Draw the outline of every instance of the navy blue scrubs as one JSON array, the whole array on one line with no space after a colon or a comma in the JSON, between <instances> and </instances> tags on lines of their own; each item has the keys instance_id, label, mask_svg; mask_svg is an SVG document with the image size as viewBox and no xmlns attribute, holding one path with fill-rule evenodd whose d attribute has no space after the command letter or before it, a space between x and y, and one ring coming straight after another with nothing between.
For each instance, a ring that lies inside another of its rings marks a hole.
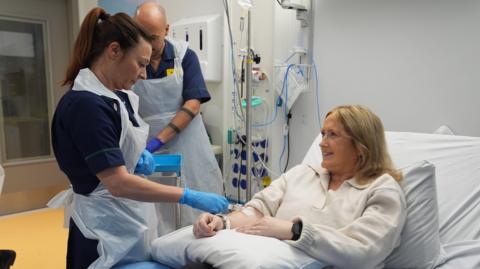
<instances>
[{"instance_id":1,"label":"navy blue scrubs","mask_svg":"<svg viewBox=\"0 0 480 269\"><path fill-rule=\"evenodd\" d=\"M207 89L201 70L198 58L194 51L188 48L182 61L183 74L183 89L182 96L184 101L195 99L199 100L202 103L209 101L211 97ZM174 68L175 51L172 44L165 39L165 46L160 63L157 70L155 72L150 64L147 67L147 79L158 79L167 76L167 70Z\"/></svg>"},{"instance_id":2,"label":"navy blue scrubs","mask_svg":"<svg viewBox=\"0 0 480 269\"><path fill-rule=\"evenodd\" d=\"M99 96L90 92L69 90L61 99L57 106L52 123L52 142L54 153L60 168L67 176L71 183L75 193L88 196L98 185L100 181L95 175L106 169L126 165L119 145L121 130L121 119L118 101L104 96ZM97 250L98 241L85 238L71 218L67 252L67 269L85 269L99 257ZM133 110L126 94L122 92L116 93L126 105L130 119L134 126L139 126L133 116Z\"/></svg>"}]
</instances>

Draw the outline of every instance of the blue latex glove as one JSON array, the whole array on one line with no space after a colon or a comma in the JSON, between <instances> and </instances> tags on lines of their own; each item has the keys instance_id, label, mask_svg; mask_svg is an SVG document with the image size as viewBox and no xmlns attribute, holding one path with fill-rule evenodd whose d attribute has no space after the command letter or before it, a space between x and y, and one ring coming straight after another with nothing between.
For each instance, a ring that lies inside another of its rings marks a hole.
<instances>
[{"instance_id":1,"label":"blue latex glove","mask_svg":"<svg viewBox=\"0 0 480 269\"><path fill-rule=\"evenodd\" d=\"M136 165L134 173L139 174L150 175L154 172L155 168L155 162L153 156L148 150L144 150L141 155Z\"/></svg>"},{"instance_id":2,"label":"blue latex glove","mask_svg":"<svg viewBox=\"0 0 480 269\"><path fill-rule=\"evenodd\" d=\"M179 201L180 204L186 204L194 208L209 212L214 214L219 213L228 212L228 202L226 198L217 194L205 192L201 192L193 190L188 188L184 188L184 192L182 196Z\"/></svg>"},{"instance_id":3,"label":"blue latex glove","mask_svg":"<svg viewBox=\"0 0 480 269\"><path fill-rule=\"evenodd\" d=\"M147 150L151 153L152 153L160 149L165 143L164 143L159 139L156 137L155 137L151 139L147 142L146 150Z\"/></svg>"}]
</instances>

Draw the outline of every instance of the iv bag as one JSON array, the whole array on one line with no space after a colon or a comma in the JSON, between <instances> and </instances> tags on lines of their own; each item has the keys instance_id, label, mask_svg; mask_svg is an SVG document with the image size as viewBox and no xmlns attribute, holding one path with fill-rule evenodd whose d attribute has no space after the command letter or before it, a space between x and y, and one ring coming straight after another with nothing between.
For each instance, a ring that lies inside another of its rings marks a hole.
<instances>
[{"instance_id":1,"label":"iv bag","mask_svg":"<svg viewBox=\"0 0 480 269\"><path fill-rule=\"evenodd\" d=\"M300 94L301 93L306 91L309 89L309 85L311 69L311 65L305 64L294 64L290 65L282 65L274 66L275 71L274 76L275 74L274 82L275 80L275 89L279 95L287 105L287 108L290 110L292 106Z\"/></svg>"}]
</instances>

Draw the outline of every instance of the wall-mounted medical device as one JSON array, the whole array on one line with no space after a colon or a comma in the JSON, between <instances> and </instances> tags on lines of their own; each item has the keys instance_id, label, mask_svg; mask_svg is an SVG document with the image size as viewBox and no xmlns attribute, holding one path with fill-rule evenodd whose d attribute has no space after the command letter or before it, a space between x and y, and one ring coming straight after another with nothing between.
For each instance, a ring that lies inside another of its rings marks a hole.
<instances>
[{"instance_id":1,"label":"wall-mounted medical device","mask_svg":"<svg viewBox=\"0 0 480 269\"><path fill-rule=\"evenodd\" d=\"M280 0L280 2L279 2L282 7L288 9L303 10L307 10L307 6L305 4L303 0Z\"/></svg>"},{"instance_id":2,"label":"wall-mounted medical device","mask_svg":"<svg viewBox=\"0 0 480 269\"><path fill-rule=\"evenodd\" d=\"M309 0L279 0L279 4L280 4L282 8L296 10L296 16L297 20L301 21L301 27L305 27L309 26L310 22L310 18L308 11L310 7L311 4Z\"/></svg>"},{"instance_id":3,"label":"wall-mounted medical device","mask_svg":"<svg viewBox=\"0 0 480 269\"><path fill-rule=\"evenodd\" d=\"M203 75L205 80L211 82L220 82L223 74L222 63L222 59L223 51L221 47L223 40L223 32L222 17L219 15L207 15L209 16L204 16L182 19L170 25L170 34L173 39L184 40L189 43L189 48L195 51L198 57Z\"/></svg>"}]
</instances>

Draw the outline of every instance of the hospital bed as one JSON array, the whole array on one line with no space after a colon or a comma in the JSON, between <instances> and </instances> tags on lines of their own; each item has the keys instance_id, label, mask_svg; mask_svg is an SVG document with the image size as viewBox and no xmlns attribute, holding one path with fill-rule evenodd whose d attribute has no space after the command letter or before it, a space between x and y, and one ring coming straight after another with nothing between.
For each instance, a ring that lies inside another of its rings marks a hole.
<instances>
[{"instance_id":1,"label":"hospital bed","mask_svg":"<svg viewBox=\"0 0 480 269\"><path fill-rule=\"evenodd\" d=\"M399 167L403 167L411 163L421 160L427 160L435 165L435 169L438 204L438 221L439 225L438 234L441 246L438 264L435 268L442 269L467 268L480 268L480 138L463 136L447 135L440 135L387 132L387 138L394 162Z\"/></svg>"},{"instance_id":2,"label":"hospital bed","mask_svg":"<svg viewBox=\"0 0 480 269\"><path fill-rule=\"evenodd\" d=\"M417 245L411 245L412 251L405 251L403 257L398 257L396 264L408 266L389 268L426 268L449 269L467 269L480 268L480 137L473 137L449 135L400 132L386 132L386 136L389 152L396 167L407 173L403 183L404 187L414 182L411 190L418 192L407 193L407 207L409 203L424 199L413 208L408 208L407 224L414 222L422 222L416 228L420 230L416 235L414 230L411 240L418 240ZM304 160L305 163L315 163L322 159L318 147L321 137L315 139ZM422 186L418 182L431 180L435 183L431 189L426 189L425 193L421 193ZM425 169L425 160L433 165L435 169ZM410 173L415 166L420 167L420 173ZM400 248L404 244L413 242L401 242ZM403 241L409 240L402 234ZM411 193L414 197L408 197Z\"/></svg>"},{"instance_id":3,"label":"hospital bed","mask_svg":"<svg viewBox=\"0 0 480 269\"><path fill-rule=\"evenodd\" d=\"M405 177L402 183L406 194L408 215L406 224L402 232L402 242L387 259L385 268L430 268L443 269L480 268L480 138L463 136L398 132L386 132L387 144L395 166L403 171ZM281 262L264 268L327 268L328 266L312 259L280 241L256 242L249 239L235 238L235 233L227 231L219 233L215 237L194 240L190 226L174 232L153 241L153 256L157 261L172 267L177 267L189 260L205 261L216 263L221 268L253 268L265 261L261 256L277 255ZM318 164L321 160L321 153L319 147L321 136L318 136L313 142L302 163ZM243 253L241 259L235 258L235 253Z\"/></svg>"}]
</instances>

